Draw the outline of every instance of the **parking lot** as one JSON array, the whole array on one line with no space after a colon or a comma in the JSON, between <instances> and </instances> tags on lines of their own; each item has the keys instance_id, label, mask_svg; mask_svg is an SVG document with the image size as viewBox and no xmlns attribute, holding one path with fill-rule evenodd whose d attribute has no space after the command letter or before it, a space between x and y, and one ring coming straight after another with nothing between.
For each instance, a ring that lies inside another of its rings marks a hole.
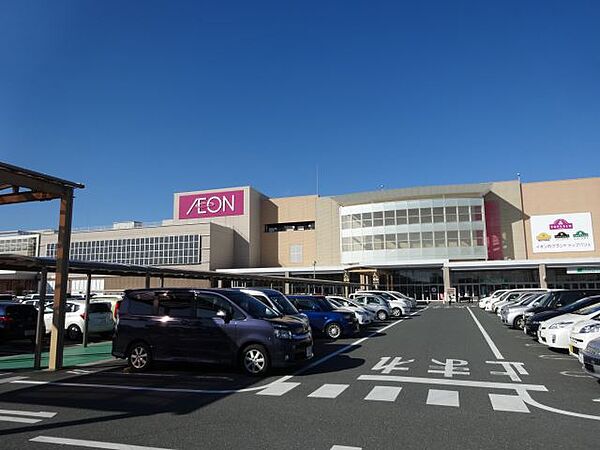
<instances>
[{"instance_id":1,"label":"parking lot","mask_svg":"<svg viewBox=\"0 0 600 450\"><path fill-rule=\"evenodd\" d=\"M495 318L473 305L428 305L404 319L374 326L354 338L335 341L317 341L314 359L294 369L276 372L266 379L246 377L231 369L162 365L145 374L131 374L121 361L84 366L59 373L0 372L0 432L4 448L51 448L61 444L100 448L205 448L301 448L322 449L365 448L513 448L567 447L575 435L579 448L595 446L600 417L600 385L582 372L579 362L565 353L555 353L518 331L505 329Z\"/></svg>"}]
</instances>

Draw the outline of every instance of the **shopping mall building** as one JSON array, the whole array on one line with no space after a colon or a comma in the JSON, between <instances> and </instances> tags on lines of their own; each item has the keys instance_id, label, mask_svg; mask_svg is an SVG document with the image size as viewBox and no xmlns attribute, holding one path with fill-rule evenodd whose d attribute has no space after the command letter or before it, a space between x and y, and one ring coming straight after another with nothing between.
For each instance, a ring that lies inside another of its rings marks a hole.
<instances>
[{"instance_id":1,"label":"shopping mall building","mask_svg":"<svg viewBox=\"0 0 600 450\"><path fill-rule=\"evenodd\" d=\"M73 231L70 258L80 260L248 273L311 277L369 283L391 288L425 299L437 299L454 287L460 296L480 296L497 288L542 286L600 288L600 245L596 240L600 235L600 177L521 184L518 180L473 184L418 187L330 196L305 196L270 198L249 186L179 193L174 194L172 217L157 224L143 224L135 221L115 223L112 227ZM53 231L0 233L0 252L53 257L56 252L57 233ZM120 289L131 286L132 280L100 277L94 279L92 289ZM18 277L5 274L0 283L0 291L16 286ZM72 279L71 290L78 291L83 280Z\"/></svg>"}]
</instances>

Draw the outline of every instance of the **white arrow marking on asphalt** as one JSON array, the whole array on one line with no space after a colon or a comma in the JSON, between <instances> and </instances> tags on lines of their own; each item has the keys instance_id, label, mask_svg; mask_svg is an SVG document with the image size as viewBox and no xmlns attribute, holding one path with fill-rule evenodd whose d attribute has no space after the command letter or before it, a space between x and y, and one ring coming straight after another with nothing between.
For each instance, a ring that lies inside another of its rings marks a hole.
<instances>
[{"instance_id":1,"label":"white arrow marking on asphalt","mask_svg":"<svg viewBox=\"0 0 600 450\"><path fill-rule=\"evenodd\" d=\"M49 437L47 436L39 436L30 440L30 442L36 442L53 444L77 446L82 447L115 450L168 450L170 449L152 447L132 445L97 441L73 439Z\"/></svg>"}]
</instances>

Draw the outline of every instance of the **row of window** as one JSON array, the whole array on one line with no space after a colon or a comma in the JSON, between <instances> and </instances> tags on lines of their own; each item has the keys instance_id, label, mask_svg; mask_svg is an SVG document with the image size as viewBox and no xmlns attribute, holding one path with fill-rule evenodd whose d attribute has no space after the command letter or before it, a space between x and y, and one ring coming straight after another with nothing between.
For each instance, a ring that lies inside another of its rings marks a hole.
<instances>
[{"instance_id":1,"label":"row of window","mask_svg":"<svg viewBox=\"0 0 600 450\"><path fill-rule=\"evenodd\" d=\"M27 238L25 239L21 238L19 239L0 239L0 253L8 253L21 254L27 256L36 256L37 244L37 238Z\"/></svg>"},{"instance_id":2,"label":"row of window","mask_svg":"<svg viewBox=\"0 0 600 450\"><path fill-rule=\"evenodd\" d=\"M85 261L147 265L167 265L200 264L200 237L196 235L178 235L176 236L148 237L106 240L71 242L71 259ZM47 256L55 258L57 244L47 244Z\"/></svg>"},{"instance_id":3,"label":"row of window","mask_svg":"<svg viewBox=\"0 0 600 450\"><path fill-rule=\"evenodd\" d=\"M395 210L371 212L343 215L341 218L341 223L342 229L361 228L366 228L382 226L390 226L412 224L470 222L479 222L483 220L482 208L479 204L472 206L453 206L426 208L418 208Z\"/></svg>"},{"instance_id":4,"label":"row of window","mask_svg":"<svg viewBox=\"0 0 600 450\"><path fill-rule=\"evenodd\" d=\"M482 230L462 230L458 231L414 232L407 233L386 234L346 237L342 238L342 251L348 252L351 251L388 250L418 248L451 247L482 247L485 245L484 234Z\"/></svg>"},{"instance_id":5,"label":"row of window","mask_svg":"<svg viewBox=\"0 0 600 450\"><path fill-rule=\"evenodd\" d=\"M290 231L294 231L315 230L315 221L304 221L302 222L293 222L283 223L269 224L265 225L265 233L272 233Z\"/></svg>"}]
</instances>

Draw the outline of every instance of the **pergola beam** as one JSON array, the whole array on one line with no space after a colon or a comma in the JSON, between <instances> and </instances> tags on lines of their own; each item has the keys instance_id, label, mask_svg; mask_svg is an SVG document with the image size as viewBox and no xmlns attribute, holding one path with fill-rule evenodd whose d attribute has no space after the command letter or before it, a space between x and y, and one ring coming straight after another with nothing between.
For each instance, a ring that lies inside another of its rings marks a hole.
<instances>
[{"instance_id":1,"label":"pergola beam","mask_svg":"<svg viewBox=\"0 0 600 450\"><path fill-rule=\"evenodd\" d=\"M55 199L60 197L60 195L44 192L34 191L32 192L25 192L0 195L0 205L5 205L18 203L22 203L34 201L46 201Z\"/></svg>"}]
</instances>

